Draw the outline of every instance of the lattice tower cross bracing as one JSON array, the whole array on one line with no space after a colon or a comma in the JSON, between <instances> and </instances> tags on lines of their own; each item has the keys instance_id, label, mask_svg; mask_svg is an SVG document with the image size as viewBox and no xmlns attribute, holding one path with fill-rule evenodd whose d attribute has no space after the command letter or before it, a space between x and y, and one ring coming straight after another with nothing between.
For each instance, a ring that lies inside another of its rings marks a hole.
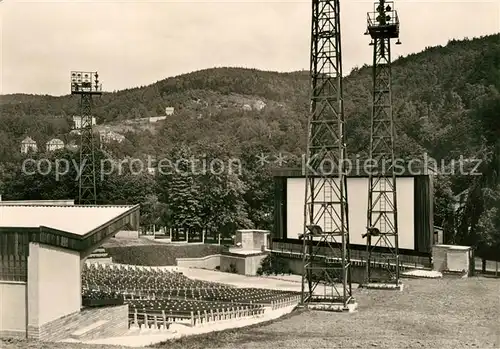
<instances>
[{"instance_id":1,"label":"lattice tower cross bracing","mask_svg":"<svg viewBox=\"0 0 500 349\"><path fill-rule=\"evenodd\" d=\"M339 1L325 1L313 0L312 5L311 50L310 70L311 74L311 110L308 122L307 147L305 173L306 180L304 213L303 252L302 304L307 307L318 306L326 310L340 306L345 309L349 303L353 302L351 284L346 175L340 166L346 157L345 132L342 85L342 72Z\"/></svg>"},{"instance_id":2,"label":"lattice tower cross bracing","mask_svg":"<svg viewBox=\"0 0 500 349\"><path fill-rule=\"evenodd\" d=\"M95 154L95 150L92 120L92 99L93 95L102 95L102 87L99 82L97 72L71 72L71 93L76 94L81 96L79 112L81 117L81 121L80 164L79 191L79 205L95 205L97 202L96 177Z\"/></svg>"},{"instance_id":3,"label":"lattice tower cross bracing","mask_svg":"<svg viewBox=\"0 0 500 349\"><path fill-rule=\"evenodd\" d=\"M388 275L391 283L399 284L399 269L400 265L399 256L396 172L391 164L395 164L394 146L395 134L394 119L392 103L391 68L391 39L399 38L399 19L392 3L382 0L374 4L374 11L368 13L368 26L366 34L371 35L373 48L373 92L369 157L373 166L369 174L367 226L367 233L363 236L367 238L366 284L372 282L372 260L375 248L382 247L386 249Z\"/></svg>"}]
</instances>

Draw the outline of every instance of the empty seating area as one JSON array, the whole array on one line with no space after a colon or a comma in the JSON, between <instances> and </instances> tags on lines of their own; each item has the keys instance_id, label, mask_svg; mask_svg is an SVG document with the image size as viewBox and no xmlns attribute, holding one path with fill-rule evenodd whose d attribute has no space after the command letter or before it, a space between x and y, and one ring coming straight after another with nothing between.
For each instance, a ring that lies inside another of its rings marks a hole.
<instances>
[{"instance_id":1,"label":"empty seating area","mask_svg":"<svg viewBox=\"0 0 500 349\"><path fill-rule=\"evenodd\" d=\"M126 300L132 312L139 311L156 312L161 314L163 310L168 314L185 315L189 315L193 312L201 311L202 312L206 311L209 312L218 309L229 309L240 304L217 302L208 302L188 300ZM261 307L260 305L246 305L250 308L255 309Z\"/></svg>"},{"instance_id":2,"label":"empty seating area","mask_svg":"<svg viewBox=\"0 0 500 349\"><path fill-rule=\"evenodd\" d=\"M198 289L172 289L161 291L150 291L143 294L144 298L156 300L158 299L169 300L173 299L182 300L195 300L207 302L225 303L234 304L232 303L249 304L258 304L267 305L284 298L296 296L297 292L272 290L253 288L234 288L220 287L222 288ZM130 300L133 300L138 296L133 294L125 294L124 296Z\"/></svg>"},{"instance_id":3,"label":"empty seating area","mask_svg":"<svg viewBox=\"0 0 500 349\"><path fill-rule=\"evenodd\" d=\"M94 289L83 288L82 293L82 305L90 307L95 306L118 305L124 304L124 297L122 294L115 292L106 292Z\"/></svg>"},{"instance_id":4,"label":"empty seating area","mask_svg":"<svg viewBox=\"0 0 500 349\"><path fill-rule=\"evenodd\" d=\"M90 289L99 290L107 292L132 293L137 294L141 292L160 291L170 289L230 287L230 286L204 281L192 280L177 272L155 268L117 265L91 264L92 265L85 264L82 270L82 285L84 289Z\"/></svg>"},{"instance_id":5,"label":"empty seating area","mask_svg":"<svg viewBox=\"0 0 500 349\"><path fill-rule=\"evenodd\" d=\"M170 322L179 321L187 321L194 325L199 323L244 317L262 314L265 307L277 308L291 305L298 301L300 295L296 292L250 288L238 288L223 284L190 279L178 272L158 268L102 264L85 264L82 270L82 281L84 305L111 305L121 301L129 305L129 317L130 323L140 326L157 326L160 322L165 329Z\"/></svg>"}]
</instances>

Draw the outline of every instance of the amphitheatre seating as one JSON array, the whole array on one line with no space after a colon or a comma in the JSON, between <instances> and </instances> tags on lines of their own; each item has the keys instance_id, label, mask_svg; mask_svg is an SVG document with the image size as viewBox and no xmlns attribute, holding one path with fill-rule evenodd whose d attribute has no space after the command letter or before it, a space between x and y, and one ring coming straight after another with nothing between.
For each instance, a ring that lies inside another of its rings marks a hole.
<instances>
[{"instance_id":1,"label":"amphitheatre seating","mask_svg":"<svg viewBox=\"0 0 500 349\"><path fill-rule=\"evenodd\" d=\"M162 313L164 310L166 314L189 315L193 312L215 311L216 310L229 309L236 306L246 306L248 305L217 302L208 302L188 300L128 300L129 308L133 310L143 311L144 310L151 313ZM261 308L259 305L251 305L250 308L254 309Z\"/></svg>"},{"instance_id":2,"label":"amphitheatre seating","mask_svg":"<svg viewBox=\"0 0 500 349\"><path fill-rule=\"evenodd\" d=\"M160 290L176 288L194 288L229 287L229 286L216 283L194 280L188 278L180 273L152 268L128 267L122 266L97 264L95 265L85 265L82 271L82 284L84 288L97 289L108 291L116 291L127 292L151 290Z\"/></svg>"},{"instance_id":3,"label":"amphitheatre seating","mask_svg":"<svg viewBox=\"0 0 500 349\"><path fill-rule=\"evenodd\" d=\"M129 306L129 323L152 325L157 326L160 321L164 327L168 328L171 319L175 321L189 319L191 323L207 321L213 321L235 317L250 316L263 313L265 305L275 308L277 304L291 304L299 296L298 292L283 291L252 288L238 288L223 284L212 282L193 280L177 272L157 268L102 264L92 264L83 266L82 273L82 284L83 290L82 297L87 300L87 304L103 305L105 299L110 305L118 299Z\"/></svg>"},{"instance_id":4,"label":"amphitheatre seating","mask_svg":"<svg viewBox=\"0 0 500 349\"><path fill-rule=\"evenodd\" d=\"M103 306L116 305L120 305L124 304L124 299L123 295L115 292L106 292L98 290L88 289L83 289L82 294L82 305L87 306Z\"/></svg>"}]
</instances>

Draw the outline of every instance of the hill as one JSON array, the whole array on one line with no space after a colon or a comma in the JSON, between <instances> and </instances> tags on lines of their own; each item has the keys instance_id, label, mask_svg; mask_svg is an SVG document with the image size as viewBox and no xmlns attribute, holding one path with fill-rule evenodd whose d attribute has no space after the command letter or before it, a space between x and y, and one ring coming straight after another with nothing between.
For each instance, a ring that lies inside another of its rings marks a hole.
<instances>
[{"instance_id":1,"label":"hill","mask_svg":"<svg viewBox=\"0 0 500 349\"><path fill-rule=\"evenodd\" d=\"M393 95L397 132L397 153L402 156L426 153L439 160L449 161L463 156L483 158L481 170L485 175L478 178L441 176L437 183L436 222L441 225L453 225L448 234L453 241L461 228L464 233L472 225L476 235L464 238L466 243L476 239L480 231L491 231L500 226L499 214L496 210L498 197L498 174L500 90L500 34L468 40L451 41L444 47L433 47L397 60L393 64ZM190 146L195 154L206 151L208 145L229 157L248 157L262 152L287 154L297 156L304 152L308 110L309 86L308 72L279 73L240 68L218 68L203 70L165 79L149 85L106 94L95 101L95 114L99 123L123 129L126 120L164 115L166 107L175 107L175 114L154 125L154 129L137 127L125 132L126 142L109 150L116 156L142 157L147 154L162 157L185 144ZM2 111L0 129L1 156L4 161L16 161L20 141L27 133L40 142L54 136L66 135L69 127L68 116L77 114L78 98L67 96L59 97L24 95L0 96ZM365 153L368 147L371 94L371 69L367 65L353 70L344 81L344 103L347 122L349 154ZM454 195L467 189L469 194L459 225L452 208ZM491 188L491 193L485 193L484 188ZM271 190L269 184L260 189Z\"/></svg>"}]
</instances>

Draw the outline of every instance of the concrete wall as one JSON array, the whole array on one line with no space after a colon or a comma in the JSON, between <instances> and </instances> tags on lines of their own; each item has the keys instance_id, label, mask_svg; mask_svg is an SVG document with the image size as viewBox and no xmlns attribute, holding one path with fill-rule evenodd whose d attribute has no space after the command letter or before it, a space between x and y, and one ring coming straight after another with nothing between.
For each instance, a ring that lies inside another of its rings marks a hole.
<instances>
[{"instance_id":1,"label":"concrete wall","mask_svg":"<svg viewBox=\"0 0 500 349\"><path fill-rule=\"evenodd\" d=\"M0 337L26 337L26 284L23 282L18 282L0 281Z\"/></svg>"},{"instance_id":2,"label":"concrete wall","mask_svg":"<svg viewBox=\"0 0 500 349\"><path fill-rule=\"evenodd\" d=\"M368 204L368 178L348 178L347 183L348 191L350 243L358 245L366 245L366 239L362 239L362 234L366 232L366 215ZM408 177L399 177L397 180L397 200L398 220L399 248L406 249L414 249L414 237L415 233L414 212L414 178ZM286 211L287 219L286 226L288 239L297 239L299 234L304 233L304 222L305 178L287 178L286 184L287 196L286 200L287 204ZM394 246L393 237L389 237L389 239Z\"/></svg>"},{"instance_id":3,"label":"concrete wall","mask_svg":"<svg viewBox=\"0 0 500 349\"><path fill-rule=\"evenodd\" d=\"M220 267L220 271L225 272L230 272L231 266L232 263L235 266L237 275L238 274L245 275L245 258L243 257L234 256L230 255L222 255L221 258Z\"/></svg>"},{"instance_id":4,"label":"concrete wall","mask_svg":"<svg viewBox=\"0 0 500 349\"><path fill-rule=\"evenodd\" d=\"M28 328L30 336L38 337L40 329L43 325L62 317L79 312L81 304L81 271L80 254L76 252L36 243L30 243L29 249L30 253L28 260L28 295L29 299L28 310Z\"/></svg>"},{"instance_id":5,"label":"concrete wall","mask_svg":"<svg viewBox=\"0 0 500 349\"><path fill-rule=\"evenodd\" d=\"M469 272L470 261L471 255L470 256L471 250L468 246L444 245L436 245L432 247L433 266L433 270L440 271L464 271Z\"/></svg>"},{"instance_id":6,"label":"concrete wall","mask_svg":"<svg viewBox=\"0 0 500 349\"><path fill-rule=\"evenodd\" d=\"M446 247L442 247L438 245L434 245L432 249L432 253L433 269L435 271L442 271L446 269L446 252L448 248Z\"/></svg>"},{"instance_id":7,"label":"concrete wall","mask_svg":"<svg viewBox=\"0 0 500 349\"><path fill-rule=\"evenodd\" d=\"M212 255L204 257L194 258L176 258L176 265L179 267L192 268L205 269L209 269L213 270L217 268L215 267L221 266L221 255L220 254L216 255ZM224 270L221 268L222 272Z\"/></svg>"},{"instance_id":8,"label":"concrete wall","mask_svg":"<svg viewBox=\"0 0 500 349\"><path fill-rule=\"evenodd\" d=\"M263 245L265 249L269 246L267 243L268 239L267 237L270 233L268 232L245 230L243 231L241 230L236 232L235 237L235 244L240 243L242 248L246 250L252 250L261 251Z\"/></svg>"},{"instance_id":9,"label":"concrete wall","mask_svg":"<svg viewBox=\"0 0 500 349\"><path fill-rule=\"evenodd\" d=\"M469 251L465 250L455 250L451 249L447 251L446 258L447 269L451 271L469 271Z\"/></svg>"},{"instance_id":10,"label":"concrete wall","mask_svg":"<svg viewBox=\"0 0 500 349\"><path fill-rule=\"evenodd\" d=\"M255 275L259 267L261 262L268 254L249 255L249 256L229 254L225 254L212 255L198 258L176 258L176 266L181 267L203 269L214 269L218 266L220 267L220 271L225 272L229 272L231 263L235 265L238 274L245 275Z\"/></svg>"},{"instance_id":11,"label":"concrete wall","mask_svg":"<svg viewBox=\"0 0 500 349\"><path fill-rule=\"evenodd\" d=\"M127 239L138 239L139 237L139 232L137 231L127 231L123 230L125 231L120 231L113 237L120 239L120 238Z\"/></svg>"},{"instance_id":12,"label":"concrete wall","mask_svg":"<svg viewBox=\"0 0 500 349\"><path fill-rule=\"evenodd\" d=\"M240 256L232 254L223 254L221 257L220 266L220 270L224 272L229 272L232 263L236 268L237 274L246 275L256 275L257 270L260 266L261 261L268 255L266 254L261 254L244 256L242 255Z\"/></svg>"},{"instance_id":13,"label":"concrete wall","mask_svg":"<svg viewBox=\"0 0 500 349\"><path fill-rule=\"evenodd\" d=\"M366 268L363 266L351 266L351 282L355 284L365 283ZM302 275L303 268L303 264L302 259L298 258L294 258L280 257L287 262L291 270L292 274L298 275ZM371 272L371 276L375 279L379 278L381 279L385 279L389 276L389 272L385 270L378 268L372 268Z\"/></svg>"},{"instance_id":14,"label":"concrete wall","mask_svg":"<svg viewBox=\"0 0 500 349\"><path fill-rule=\"evenodd\" d=\"M261 265L261 261L266 258L267 254L268 253L264 254L252 256L245 258L245 275L257 275L257 271Z\"/></svg>"}]
</instances>

